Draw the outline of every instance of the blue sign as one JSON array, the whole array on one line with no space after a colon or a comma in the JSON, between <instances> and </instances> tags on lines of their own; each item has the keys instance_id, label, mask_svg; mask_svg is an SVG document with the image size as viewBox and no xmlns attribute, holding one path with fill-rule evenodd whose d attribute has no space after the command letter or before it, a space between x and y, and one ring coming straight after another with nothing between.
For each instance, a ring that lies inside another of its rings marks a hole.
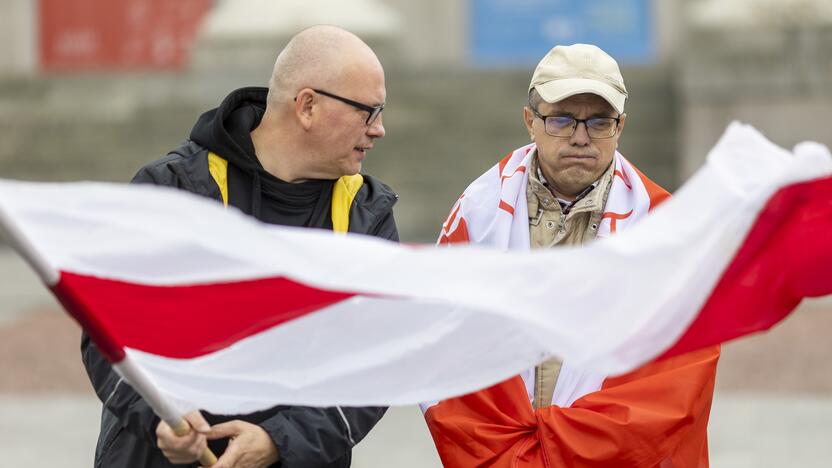
<instances>
[{"instance_id":1,"label":"blue sign","mask_svg":"<svg viewBox=\"0 0 832 468\"><path fill-rule=\"evenodd\" d=\"M473 64L480 66L525 66L536 64L553 46L580 43L594 44L607 52L621 64L645 64L655 60L655 51L651 0L469 0L470 14L470 51Z\"/></svg>"}]
</instances>

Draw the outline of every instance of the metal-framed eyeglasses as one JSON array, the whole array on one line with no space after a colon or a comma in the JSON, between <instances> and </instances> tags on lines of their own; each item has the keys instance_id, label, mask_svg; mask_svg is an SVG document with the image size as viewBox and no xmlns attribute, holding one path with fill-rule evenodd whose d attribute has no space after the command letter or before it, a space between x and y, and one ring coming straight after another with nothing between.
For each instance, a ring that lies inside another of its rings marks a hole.
<instances>
[{"instance_id":1,"label":"metal-framed eyeglasses","mask_svg":"<svg viewBox=\"0 0 832 468\"><path fill-rule=\"evenodd\" d=\"M610 138L616 135L620 122L620 117L596 117L588 119L577 119L571 116L563 115L553 115L547 116L541 115L534 107L529 106L533 113L539 118L544 121L544 128L546 133L551 136L568 138L572 136L575 132L579 123L584 123L588 136L593 139L603 139Z\"/></svg>"},{"instance_id":2,"label":"metal-framed eyeglasses","mask_svg":"<svg viewBox=\"0 0 832 468\"><path fill-rule=\"evenodd\" d=\"M314 92L342 102L362 111L368 112L368 116L365 122L365 124L369 126L376 120L383 110L386 104L382 104L375 106L370 106L338 95L317 89L313 89Z\"/></svg>"}]
</instances>

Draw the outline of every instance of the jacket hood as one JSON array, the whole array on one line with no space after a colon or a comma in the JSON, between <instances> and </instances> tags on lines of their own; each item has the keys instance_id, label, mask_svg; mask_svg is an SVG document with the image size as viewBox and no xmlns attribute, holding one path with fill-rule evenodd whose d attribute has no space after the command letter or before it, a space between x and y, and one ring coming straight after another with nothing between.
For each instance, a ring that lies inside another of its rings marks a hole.
<instances>
[{"instance_id":1,"label":"jacket hood","mask_svg":"<svg viewBox=\"0 0 832 468\"><path fill-rule=\"evenodd\" d=\"M202 114L197 121L191 132L190 139L211 151L221 156L238 167L249 173L255 173L263 170L255 155L254 149L250 136L250 132L259 125L266 108L268 89L263 87L246 87L234 91L227 96L218 107Z\"/></svg>"},{"instance_id":2,"label":"jacket hood","mask_svg":"<svg viewBox=\"0 0 832 468\"><path fill-rule=\"evenodd\" d=\"M246 87L231 92L218 107L202 114L192 129L190 139L228 161L229 164L239 169L251 177L251 213L255 218L265 221L262 209L264 196L281 201L279 205L296 215L310 206L316 206L316 202L324 189L331 188L332 181L308 181L301 184L290 184L277 178L264 169L257 157L251 137L251 133L260 123L266 109L268 89L261 87Z\"/></svg>"}]
</instances>

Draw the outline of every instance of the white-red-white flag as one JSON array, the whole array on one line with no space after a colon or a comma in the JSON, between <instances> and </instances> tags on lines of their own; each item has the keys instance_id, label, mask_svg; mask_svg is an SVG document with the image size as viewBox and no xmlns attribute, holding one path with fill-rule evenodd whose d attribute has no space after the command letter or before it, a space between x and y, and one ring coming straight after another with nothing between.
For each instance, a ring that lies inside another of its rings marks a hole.
<instances>
[{"instance_id":1,"label":"white-red-white flag","mask_svg":"<svg viewBox=\"0 0 832 468\"><path fill-rule=\"evenodd\" d=\"M660 356L680 353L768 328L789 313L803 297L832 294L832 158L824 146L805 142L791 152L778 148L750 127L733 124L710 154L706 165L669 201L629 230L579 249L508 253L474 247L439 249L399 245L374 238L265 225L220 204L169 188L91 183L55 184L0 181L0 220L17 247L126 379L163 413L201 408L217 413L245 413L279 404L332 405L390 405L443 399L486 387L517 374L551 354L605 374L623 373Z\"/></svg>"}]
</instances>

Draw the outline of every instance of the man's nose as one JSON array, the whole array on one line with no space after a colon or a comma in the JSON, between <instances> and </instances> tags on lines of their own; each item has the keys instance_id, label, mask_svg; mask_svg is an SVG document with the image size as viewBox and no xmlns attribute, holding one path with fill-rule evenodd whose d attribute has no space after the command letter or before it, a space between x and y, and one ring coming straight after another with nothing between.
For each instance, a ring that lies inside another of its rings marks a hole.
<instances>
[{"instance_id":1,"label":"man's nose","mask_svg":"<svg viewBox=\"0 0 832 468\"><path fill-rule=\"evenodd\" d=\"M383 138L385 135L385 129L383 125L383 114L379 114L377 118L369 125L367 131L367 135L374 138Z\"/></svg>"},{"instance_id":2,"label":"man's nose","mask_svg":"<svg viewBox=\"0 0 832 468\"><path fill-rule=\"evenodd\" d=\"M577 122L575 130L573 134L570 139L570 144L577 146L586 146L590 144L591 138L589 137L586 125L584 122Z\"/></svg>"}]
</instances>

